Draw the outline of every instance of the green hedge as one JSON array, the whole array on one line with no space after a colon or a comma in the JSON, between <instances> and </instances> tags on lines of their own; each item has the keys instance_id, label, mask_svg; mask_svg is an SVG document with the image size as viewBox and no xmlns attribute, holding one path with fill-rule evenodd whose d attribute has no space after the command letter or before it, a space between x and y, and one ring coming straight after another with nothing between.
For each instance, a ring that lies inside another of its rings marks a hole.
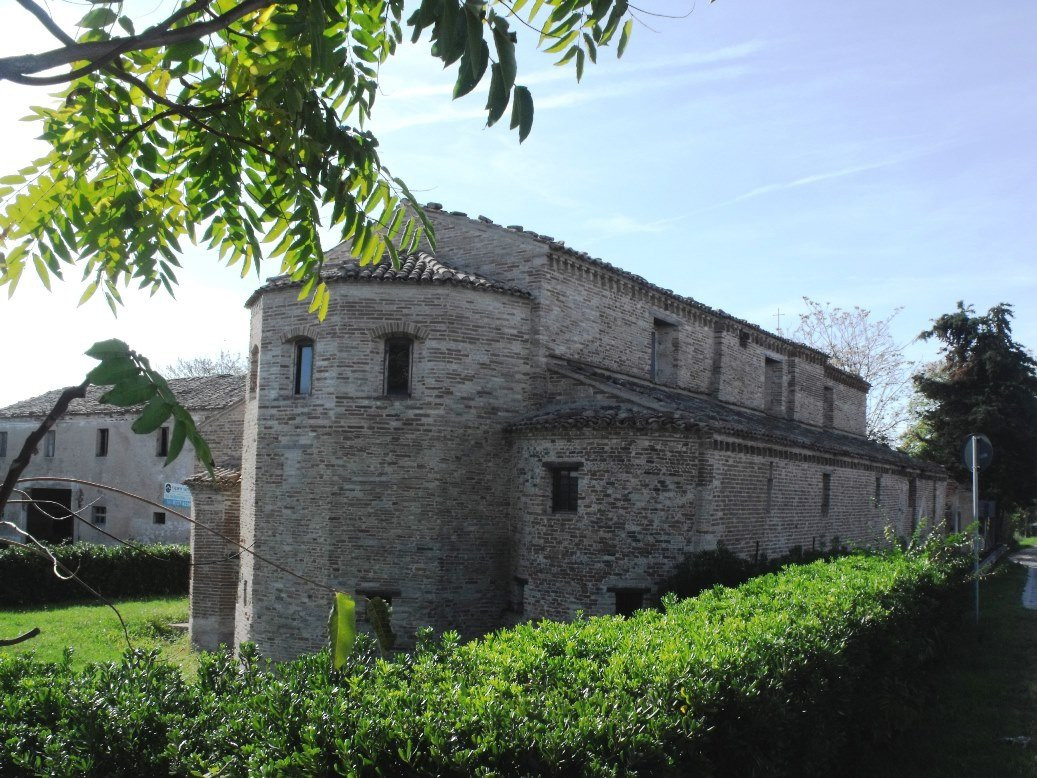
<instances>
[{"instance_id":1,"label":"green hedge","mask_svg":"<svg viewBox=\"0 0 1037 778\"><path fill-rule=\"evenodd\" d=\"M917 555L859 556L795 567L750 581L738 589L715 589L691 600L666 602L665 611L516 627L463 645L450 634L439 641L424 640L414 654L386 662L361 649L342 672L330 671L326 652L279 665L265 665L246 647L241 663L224 655L204 656L197 683L186 683L176 670L145 654L129 655L121 665L94 666L78 674L65 665L40 665L26 659L0 661L0 774L178 775L574 775L723 776L822 774L857 745L883 740L917 704L915 694L921 674L963 599L959 591L965 565L956 555L931 550Z\"/></svg>"},{"instance_id":2,"label":"green hedge","mask_svg":"<svg viewBox=\"0 0 1037 778\"><path fill-rule=\"evenodd\" d=\"M187 595L189 586L190 550L183 545L109 546L86 543L52 546L53 553L62 564L108 598L131 598L170 595ZM27 550L14 547L0 548L0 607L23 607L94 599L90 593L74 581L64 580L56 576L49 561Z\"/></svg>"}]
</instances>

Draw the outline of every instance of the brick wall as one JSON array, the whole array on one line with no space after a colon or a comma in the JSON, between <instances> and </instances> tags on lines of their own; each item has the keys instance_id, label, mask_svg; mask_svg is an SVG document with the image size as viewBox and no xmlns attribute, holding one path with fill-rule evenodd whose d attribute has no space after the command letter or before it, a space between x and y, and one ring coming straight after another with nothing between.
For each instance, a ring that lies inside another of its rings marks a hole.
<instances>
[{"instance_id":1,"label":"brick wall","mask_svg":"<svg viewBox=\"0 0 1037 778\"><path fill-rule=\"evenodd\" d=\"M448 286L341 284L333 286L334 304L327 320L318 326L292 289L265 293L254 307L253 343L260 345L258 396L248 401L243 459L242 534L261 553L273 555L304 575L347 592L393 590L394 628L404 642L425 624L473 635L496 625L507 600L503 571L507 565L507 479L501 476L504 422L525 407L530 365L528 299ZM261 564L242 565L242 593L237 639L254 640L268 656L286 656L321 646L325 640L329 594ZM383 396L384 335L397 331L415 334L411 398L401 399ZM313 393L298 397L291 392L296 335L314 339Z\"/></svg>"},{"instance_id":2,"label":"brick wall","mask_svg":"<svg viewBox=\"0 0 1037 778\"><path fill-rule=\"evenodd\" d=\"M514 435L514 501L512 533L514 552L511 574L525 580L523 619L570 619L580 610L590 615L615 613L615 588L641 588L650 591L689 552L699 547L700 485L700 441L694 437L676 434L593 430L589 431L524 433ZM550 463L579 463L579 500L576 512L552 512Z\"/></svg>"},{"instance_id":3,"label":"brick wall","mask_svg":"<svg viewBox=\"0 0 1037 778\"><path fill-rule=\"evenodd\" d=\"M193 646L203 650L215 650L221 645L235 646L234 615L238 581L238 547L201 527L192 527L190 546L193 565L190 588L189 634ZM239 487L237 482L218 484L202 478L192 484L192 518L230 538L237 539L240 510Z\"/></svg>"}]
</instances>

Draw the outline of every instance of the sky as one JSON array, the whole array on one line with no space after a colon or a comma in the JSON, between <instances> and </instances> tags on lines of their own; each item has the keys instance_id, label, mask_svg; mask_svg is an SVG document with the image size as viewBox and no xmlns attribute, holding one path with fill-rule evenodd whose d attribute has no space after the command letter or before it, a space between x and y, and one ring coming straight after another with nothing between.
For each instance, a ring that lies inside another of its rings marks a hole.
<instances>
[{"instance_id":1,"label":"sky","mask_svg":"<svg viewBox=\"0 0 1037 778\"><path fill-rule=\"evenodd\" d=\"M847 308L860 305L881 319L899 310L892 329L912 359L933 360L937 346L912 340L961 299L982 311L1002 301L1014 304L1016 340L1037 348L1037 61L1033 46L1037 4L1024 0L981 5L953 0L943 2L718 0L714 3L657 1L641 8L680 19L642 14L622 60L603 50L577 85L572 67L559 68L534 47L536 34L519 26L519 82L530 87L536 108L532 134L521 146L506 122L484 127L485 89L451 102L453 76L428 55L428 41L405 47L384 69L370 127L380 140L382 161L424 201L547 234L662 286L773 330L794 327L805 296ZM81 286L74 272L50 291L25 278L11 300L0 295L3 365L0 407L80 379L93 362L81 354L96 340L118 336L156 363L247 348L248 314L242 303L275 266L243 278L200 249L186 253L177 299L130 292L116 319L99 296L77 309ZM29 106L47 101L44 91L0 82L0 175L20 167L41 151L33 125L19 121ZM0 53L40 52L52 44L33 19L11 0L1 0ZM54 11L75 16L83 7L55 2Z\"/></svg>"}]
</instances>

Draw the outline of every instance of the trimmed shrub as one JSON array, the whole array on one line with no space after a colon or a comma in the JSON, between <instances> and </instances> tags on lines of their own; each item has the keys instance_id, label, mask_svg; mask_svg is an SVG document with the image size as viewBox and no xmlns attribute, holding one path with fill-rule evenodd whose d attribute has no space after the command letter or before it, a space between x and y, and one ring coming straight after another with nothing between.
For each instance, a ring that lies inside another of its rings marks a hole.
<instances>
[{"instance_id":1,"label":"trimmed shrub","mask_svg":"<svg viewBox=\"0 0 1037 778\"><path fill-rule=\"evenodd\" d=\"M119 599L158 596L187 595L189 586L190 554L188 547L179 545L109 546L86 543L52 546L51 551L61 563L106 597ZM88 591L74 581L64 580L56 576L49 561L27 550L15 547L0 548L0 607L24 607L95 599Z\"/></svg>"},{"instance_id":2,"label":"trimmed shrub","mask_svg":"<svg viewBox=\"0 0 1037 778\"><path fill-rule=\"evenodd\" d=\"M715 586L736 587L755 577L778 571L790 564L806 564L821 560L831 560L850 553L848 548L841 545L837 537L833 537L829 551L815 549L805 550L800 546L791 547L784 555L770 559L764 553L751 559L740 557L729 550L722 544L718 544L715 551L703 551L688 555L678 566L673 574L659 584L659 592L671 593L683 598L692 597Z\"/></svg>"},{"instance_id":3,"label":"trimmed shrub","mask_svg":"<svg viewBox=\"0 0 1037 778\"><path fill-rule=\"evenodd\" d=\"M265 664L246 646L238 660L226 655L206 655L195 684L187 684L152 655L131 654L120 664L92 667L77 675L67 664L46 666L25 659L0 661L0 774L176 775L617 775L688 776L824 774L856 744L884 739L918 704L914 696L923 669L963 601L959 589L968 562L932 546L918 554L896 552L886 557L856 556L788 568L733 589L716 588L692 600L667 599L664 611L518 626L462 645L454 634L422 642L413 654L389 661L375 658L371 644L365 642L342 671L333 672L326 652L282 664Z\"/></svg>"}]
</instances>

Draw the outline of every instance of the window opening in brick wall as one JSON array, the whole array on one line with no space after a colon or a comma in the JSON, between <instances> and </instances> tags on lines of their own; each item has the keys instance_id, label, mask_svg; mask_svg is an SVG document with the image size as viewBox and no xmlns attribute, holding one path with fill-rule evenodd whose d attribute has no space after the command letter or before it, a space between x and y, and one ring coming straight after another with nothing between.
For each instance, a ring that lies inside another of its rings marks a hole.
<instances>
[{"instance_id":1,"label":"window opening in brick wall","mask_svg":"<svg viewBox=\"0 0 1037 778\"><path fill-rule=\"evenodd\" d=\"M665 383L674 383L676 376L676 341L677 325L655 317L653 327L651 342L651 361L650 374L652 380Z\"/></svg>"},{"instance_id":2,"label":"window opening in brick wall","mask_svg":"<svg viewBox=\"0 0 1037 778\"><path fill-rule=\"evenodd\" d=\"M739 330L739 346L742 348L747 348L750 341L750 335L748 331L744 330Z\"/></svg>"},{"instance_id":3,"label":"window opening in brick wall","mask_svg":"<svg viewBox=\"0 0 1037 778\"><path fill-rule=\"evenodd\" d=\"M48 430L45 436L44 445L44 457L54 457L56 445L56 430Z\"/></svg>"},{"instance_id":4,"label":"window opening in brick wall","mask_svg":"<svg viewBox=\"0 0 1037 778\"><path fill-rule=\"evenodd\" d=\"M94 505L96 506L92 506L91 521L93 525L101 526L106 524L107 514L107 510L106 506Z\"/></svg>"},{"instance_id":5,"label":"window opening in brick wall","mask_svg":"<svg viewBox=\"0 0 1037 778\"><path fill-rule=\"evenodd\" d=\"M765 516L770 517L772 513L774 481L774 462L769 463L768 475L766 483L765 504Z\"/></svg>"},{"instance_id":6,"label":"window opening in brick wall","mask_svg":"<svg viewBox=\"0 0 1037 778\"><path fill-rule=\"evenodd\" d=\"M106 428L101 428L97 430L95 452L96 456L100 457L104 457L108 456L109 442L109 430Z\"/></svg>"},{"instance_id":7,"label":"window opening in brick wall","mask_svg":"<svg viewBox=\"0 0 1037 778\"><path fill-rule=\"evenodd\" d=\"M917 478L910 478L908 488L908 509L910 520L910 529L913 534L917 527Z\"/></svg>"},{"instance_id":8,"label":"window opening in brick wall","mask_svg":"<svg viewBox=\"0 0 1037 778\"><path fill-rule=\"evenodd\" d=\"M615 613L626 617L634 614L635 612L644 608L644 604L645 594L650 590L642 587L610 587L606 590L613 593L615 598Z\"/></svg>"},{"instance_id":9,"label":"window opening in brick wall","mask_svg":"<svg viewBox=\"0 0 1037 778\"><path fill-rule=\"evenodd\" d=\"M392 397L409 397L411 393L411 366L413 341L410 337L402 336L393 336L385 339L384 354L384 395Z\"/></svg>"},{"instance_id":10,"label":"window opening in brick wall","mask_svg":"<svg viewBox=\"0 0 1037 778\"><path fill-rule=\"evenodd\" d=\"M399 598L401 594L401 590L390 586L373 585L362 585L356 588L357 593L369 599L378 598L384 601L386 605L390 610L390 620L392 615L391 610L394 599ZM366 606L360 620L369 621Z\"/></svg>"},{"instance_id":11,"label":"window opening in brick wall","mask_svg":"<svg viewBox=\"0 0 1037 778\"><path fill-rule=\"evenodd\" d=\"M828 516L830 511L831 503L831 474L825 472L822 476L821 514L823 516Z\"/></svg>"},{"instance_id":12,"label":"window opening in brick wall","mask_svg":"<svg viewBox=\"0 0 1037 778\"><path fill-rule=\"evenodd\" d=\"M529 580L519 576L514 576L512 580L511 603L511 611L517 614L524 614L525 588Z\"/></svg>"},{"instance_id":13,"label":"window opening in brick wall","mask_svg":"<svg viewBox=\"0 0 1037 778\"><path fill-rule=\"evenodd\" d=\"M552 480L551 506L552 512L575 512L578 508L578 501L579 479L577 474L581 465L577 463L557 463L545 465L550 469Z\"/></svg>"},{"instance_id":14,"label":"window opening in brick wall","mask_svg":"<svg viewBox=\"0 0 1037 778\"><path fill-rule=\"evenodd\" d=\"M169 452L169 426L163 426L156 432L156 455L163 457L167 456Z\"/></svg>"},{"instance_id":15,"label":"window opening in brick wall","mask_svg":"<svg viewBox=\"0 0 1037 778\"><path fill-rule=\"evenodd\" d=\"M5 431L0 431L0 458L7 456L7 451L8 433Z\"/></svg>"},{"instance_id":16,"label":"window opening in brick wall","mask_svg":"<svg viewBox=\"0 0 1037 778\"><path fill-rule=\"evenodd\" d=\"M259 355L259 347L256 345L251 348L249 367L249 398L255 397L257 391L258 385Z\"/></svg>"},{"instance_id":17,"label":"window opening in brick wall","mask_svg":"<svg viewBox=\"0 0 1037 778\"><path fill-rule=\"evenodd\" d=\"M934 481L932 485L932 520L935 522L940 513L937 502L937 483Z\"/></svg>"},{"instance_id":18,"label":"window opening in brick wall","mask_svg":"<svg viewBox=\"0 0 1037 778\"><path fill-rule=\"evenodd\" d=\"M152 514L153 525L162 525L166 524L166 513L164 512L157 511Z\"/></svg>"},{"instance_id":19,"label":"window opening in brick wall","mask_svg":"<svg viewBox=\"0 0 1037 778\"><path fill-rule=\"evenodd\" d=\"M875 508L881 508L882 475L875 476L874 495L873 500Z\"/></svg>"},{"instance_id":20,"label":"window opening in brick wall","mask_svg":"<svg viewBox=\"0 0 1037 778\"><path fill-rule=\"evenodd\" d=\"M295 395L309 395L312 390L313 362L314 354L314 342L309 339L298 339L295 345L295 356L293 390Z\"/></svg>"},{"instance_id":21,"label":"window opening in brick wall","mask_svg":"<svg viewBox=\"0 0 1037 778\"><path fill-rule=\"evenodd\" d=\"M823 390L823 427L827 429L834 427L834 387L826 386Z\"/></svg>"},{"instance_id":22,"label":"window opening in brick wall","mask_svg":"<svg viewBox=\"0 0 1037 778\"><path fill-rule=\"evenodd\" d=\"M764 401L765 411L770 414L780 414L783 409L783 364L781 360L765 357L764 372Z\"/></svg>"}]
</instances>

